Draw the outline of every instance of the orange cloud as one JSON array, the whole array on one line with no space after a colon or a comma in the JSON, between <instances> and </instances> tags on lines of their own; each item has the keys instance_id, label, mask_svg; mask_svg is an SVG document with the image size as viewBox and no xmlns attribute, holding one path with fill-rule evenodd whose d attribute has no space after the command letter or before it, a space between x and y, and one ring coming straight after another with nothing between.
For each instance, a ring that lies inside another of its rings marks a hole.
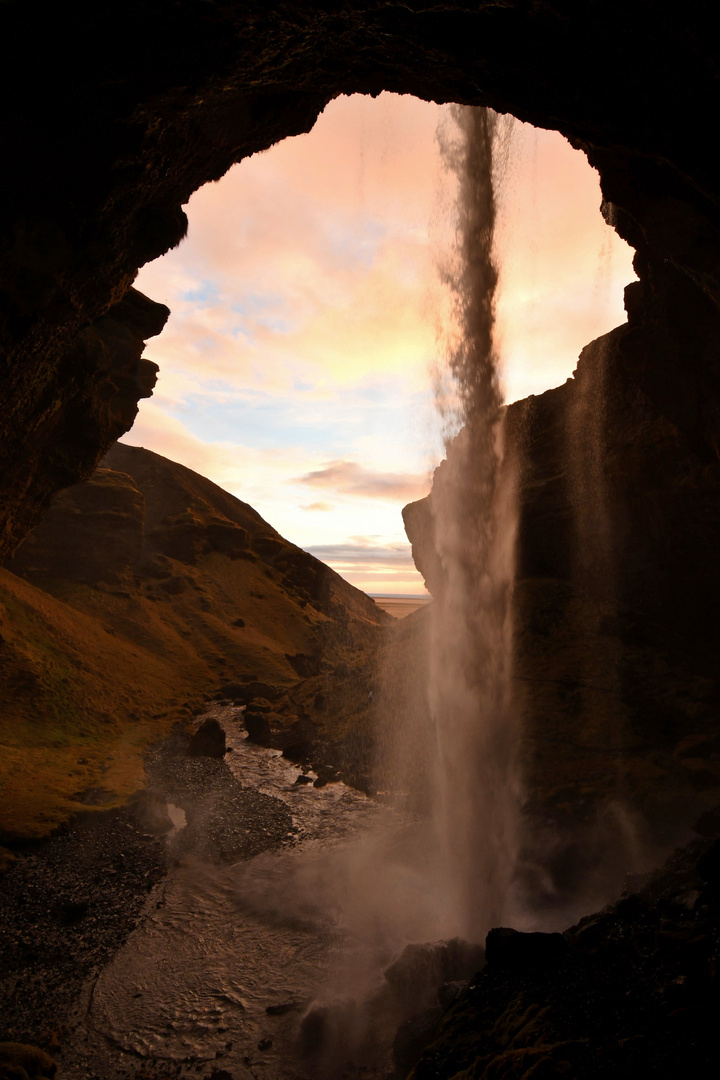
<instances>
[{"instance_id":1,"label":"orange cloud","mask_svg":"<svg viewBox=\"0 0 720 1080\"><path fill-rule=\"evenodd\" d=\"M422 497L428 493L430 486L430 477L406 474L375 472L364 468L356 462L347 460L336 460L328 463L321 468L296 478L296 482L319 487L329 487L336 491L351 496L387 499L402 502L406 502Z\"/></svg>"}]
</instances>

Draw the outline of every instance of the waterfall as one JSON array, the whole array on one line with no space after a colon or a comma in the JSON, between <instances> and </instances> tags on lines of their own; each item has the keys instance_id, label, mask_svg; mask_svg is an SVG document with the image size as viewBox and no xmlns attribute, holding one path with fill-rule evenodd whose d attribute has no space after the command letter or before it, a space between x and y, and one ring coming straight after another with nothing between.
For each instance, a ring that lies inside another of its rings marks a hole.
<instances>
[{"instance_id":1,"label":"waterfall","mask_svg":"<svg viewBox=\"0 0 720 1080\"><path fill-rule=\"evenodd\" d=\"M496 215L495 184L507 130L498 116L488 109L456 106L450 109L451 128L441 133L441 152L457 187L457 237L452 259L440 271L449 294L453 326L447 337L447 371L439 405L446 424L446 460L436 472L432 496L435 548L443 582L433 605L428 686L434 741L430 784L433 817L445 889L447 928L477 940L507 912L516 857L519 800L518 755L519 732L512 701L512 605L517 509L513 467L505 446L504 415L494 331L498 272L492 255Z\"/></svg>"},{"instance_id":2,"label":"waterfall","mask_svg":"<svg viewBox=\"0 0 720 1080\"><path fill-rule=\"evenodd\" d=\"M378 783L388 804L367 832L320 854L321 869L309 874L315 885L291 890L316 900L330 881L340 897L333 915L337 944L328 964L323 991L302 1018L300 1051L316 1077L335 1078L347 1060L376 1064L388 1050L400 1022L433 1003L439 982L470 977L478 960L472 946L448 939L482 942L489 928L514 919L513 884L518 849L519 785L519 733L512 693L512 605L517 521L515 471L505 444L505 420L494 335L494 310L498 275L493 259L496 163L506 131L500 118L486 109L453 107L440 141L445 163L457 190L455 247L441 274L449 304L447 367L440 404L447 431L446 459L436 471L430 504L440 585L434 585L429 633L422 620L397 628L378 679L382 715ZM382 974L397 962L407 982L399 988ZM457 951L452 974L439 961Z\"/></svg>"}]
</instances>

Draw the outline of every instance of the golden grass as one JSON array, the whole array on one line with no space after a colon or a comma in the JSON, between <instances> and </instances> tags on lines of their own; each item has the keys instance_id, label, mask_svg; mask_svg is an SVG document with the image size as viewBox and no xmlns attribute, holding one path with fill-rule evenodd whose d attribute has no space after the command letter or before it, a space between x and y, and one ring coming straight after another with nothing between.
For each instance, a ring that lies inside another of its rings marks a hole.
<instances>
[{"instance_id":1,"label":"golden grass","mask_svg":"<svg viewBox=\"0 0 720 1080\"><path fill-rule=\"evenodd\" d=\"M186 719L200 707L204 695L225 682L251 676L285 689L298 679L284 655L311 650L313 627L325 617L308 607L307 614L279 587L279 575L258 563L211 554L198 567L174 566L176 577L184 582L184 592L171 596L159 583L127 583L113 592L61 581L39 588L5 570L0 571L0 700L4 702L0 716L0 839L8 842L45 836L86 806L80 799L91 788L105 789L108 806L143 785L142 757L148 747L166 735L175 721ZM246 620L243 629L232 624L239 616Z\"/></svg>"}]
</instances>

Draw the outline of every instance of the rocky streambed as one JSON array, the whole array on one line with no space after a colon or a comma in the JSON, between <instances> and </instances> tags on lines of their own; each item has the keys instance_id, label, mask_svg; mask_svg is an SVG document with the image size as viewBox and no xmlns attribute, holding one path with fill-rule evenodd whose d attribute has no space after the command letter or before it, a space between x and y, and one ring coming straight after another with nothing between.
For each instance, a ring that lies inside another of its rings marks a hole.
<instances>
[{"instance_id":1,"label":"rocky streambed","mask_svg":"<svg viewBox=\"0 0 720 1080\"><path fill-rule=\"evenodd\" d=\"M315 785L315 774L247 740L239 707L215 705L205 715L222 723L229 744L225 759L187 755L187 736L179 733L153 753L147 763L148 793L120 811L90 814L31 854L23 854L0 882L3 897L1 929L5 959L0 984L4 1037L49 1047L59 1063L59 1077L79 1078L251 1077L286 1078L335 1073L337 1047L346 1063L353 1054L361 1059L363 1076L386 1076L391 1069L389 1048L400 1014L378 998L375 1011L384 1026L385 1055L376 1054L377 1022L371 1034L356 1005L383 987L381 973L406 942L412 923L406 904L414 870L405 856L391 871L373 872L379 844L393 844L404 825L392 812L341 782ZM168 832L167 807L176 825Z\"/></svg>"},{"instance_id":2,"label":"rocky streambed","mask_svg":"<svg viewBox=\"0 0 720 1080\"><path fill-rule=\"evenodd\" d=\"M48 1048L58 1063L58 1080L344 1080L388 1080L412 1073L419 1080L449 1080L458 1076L653 1076L677 1075L685 1059L700 1077L714 1075L714 1013L718 998L718 883L720 814L706 814L698 826L704 837L672 857L661 872L635 882L635 892L560 935L493 930L483 973L483 950L455 940L430 946L407 945L447 937L441 906L429 883L427 829L339 782L314 786L314 773L247 741L240 708L215 704L205 716L222 724L229 746L224 758L192 757L180 732L148 760L149 791L122 810L90 814L35 851L25 852L1 879L0 1036Z\"/></svg>"}]
</instances>

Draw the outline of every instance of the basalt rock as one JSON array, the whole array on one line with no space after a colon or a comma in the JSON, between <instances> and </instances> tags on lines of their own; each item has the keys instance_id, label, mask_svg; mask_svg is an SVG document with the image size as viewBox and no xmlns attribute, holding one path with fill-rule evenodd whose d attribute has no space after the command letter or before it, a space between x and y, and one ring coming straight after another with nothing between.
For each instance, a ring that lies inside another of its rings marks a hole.
<instances>
[{"instance_id":1,"label":"basalt rock","mask_svg":"<svg viewBox=\"0 0 720 1080\"><path fill-rule=\"evenodd\" d=\"M709 457L717 454L720 402L714 340L707 334L720 296L720 188L714 143L706 127L719 99L714 10L708 4L686 3L680 30L675 12L649 0L569 5L562 0L531 4L522 0L428 3L424 0L318 0L300 5L262 0L159 0L151 5L134 0L37 6L12 0L1 5L2 99L12 103L1 118L4 159L0 205L0 344L2 555L8 555L38 518L53 491L90 474L109 443L131 424L137 400L152 388L154 365L141 358L142 342L160 330L168 311L131 290L137 268L181 241L187 224L182 207L201 184L218 179L234 163L284 138L309 130L324 105L338 94L390 90L433 100L487 105L565 134L600 171L607 219L641 252L641 285L633 299L637 333L633 347L646 395ZM691 333L683 340L674 332L684 319Z\"/></svg>"},{"instance_id":2,"label":"basalt rock","mask_svg":"<svg viewBox=\"0 0 720 1080\"><path fill-rule=\"evenodd\" d=\"M189 755L196 757L200 756L218 758L223 758L226 752L226 738L225 733L217 719L212 718L204 720L190 738L188 749Z\"/></svg>"},{"instance_id":3,"label":"basalt rock","mask_svg":"<svg viewBox=\"0 0 720 1080\"><path fill-rule=\"evenodd\" d=\"M145 499L129 474L107 469L98 469L87 483L74 486L58 493L39 526L32 531L8 566L13 572L36 578L59 577L95 584L116 579L139 562L144 540Z\"/></svg>"},{"instance_id":4,"label":"basalt rock","mask_svg":"<svg viewBox=\"0 0 720 1080\"><path fill-rule=\"evenodd\" d=\"M601 913L587 917L561 935L535 935L493 930L487 940L488 963L444 1015L431 1042L410 1074L413 1080L459 1080L468 1076L525 1078L575 1076L588 1080L629 1079L639 1076L652 1080L688 1074L703 1080L714 1076L717 1068L716 1035L713 1019L719 1000L717 929L720 913L717 875L708 880L707 866L719 844L704 839L677 853L635 893L627 893ZM492 956L499 941L512 944L512 956ZM553 939L540 949L541 957L531 939Z\"/></svg>"},{"instance_id":5,"label":"basalt rock","mask_svg":"<svg viewBox=\"0 0 720 1080\"><path fill-rule=\"evenodd\" d=\"M720 696L716 660L720 643L720 575L716 555L720 542L720 466L696 432L687 431L678 367L664 367L666 402L660 402L660 389L648 344L648 323L638 324L634 305L641 283L628 289L629 323L584 348L573 377L562 386L507 407L507 442L517 467L519 506L515 595L514 698L523 718L523 769L527 787L523 821L533 853L526 884L533 903L550 903L588 887L588 903L595 903L603 888L617 889L644 847L681 841L685 829L720 798ZM404 509L404 517L415 560L434 595L443 591L443 571L433 548L433 495ZM688 363L697 344L691 320L702 311L712 332L704 348L708 357L720 339L720 323L705 296L684 315L675 309L673 335L664 339L666 353L688 342ZM434 484L443 484L445 465L439 466ZM659 322L652 334L663 338Z\"/></svg>"},{"instance_id":6,"label":"basalt rock","mask_svg":"<svg viewBox=\"0 0 720 1080\"><path fill-rule=\"evenodd\" d=\"M484 966L486 957L484 948L480 945L468 942L458 937L450 940L426 944L413 944L406 946L402 953L384 972L384 977L398 999L406 1003L412 1003L418 1009L436 1005L438 988L450 981L468 979Z\"/></svg>"},{"instance_id":7,"label":"basalt rock","mask_svg":"<svg viewBox=\"0 0 720 1080\"><path fill-rule=\"evenodd\" d=\"M1 1042L0 1047L0 1080L40 1080L40 1078L53 1078L57 1070L57 1064L47 1053L36 1047L14 1042Z\"/></svg>"}]
</instances>

